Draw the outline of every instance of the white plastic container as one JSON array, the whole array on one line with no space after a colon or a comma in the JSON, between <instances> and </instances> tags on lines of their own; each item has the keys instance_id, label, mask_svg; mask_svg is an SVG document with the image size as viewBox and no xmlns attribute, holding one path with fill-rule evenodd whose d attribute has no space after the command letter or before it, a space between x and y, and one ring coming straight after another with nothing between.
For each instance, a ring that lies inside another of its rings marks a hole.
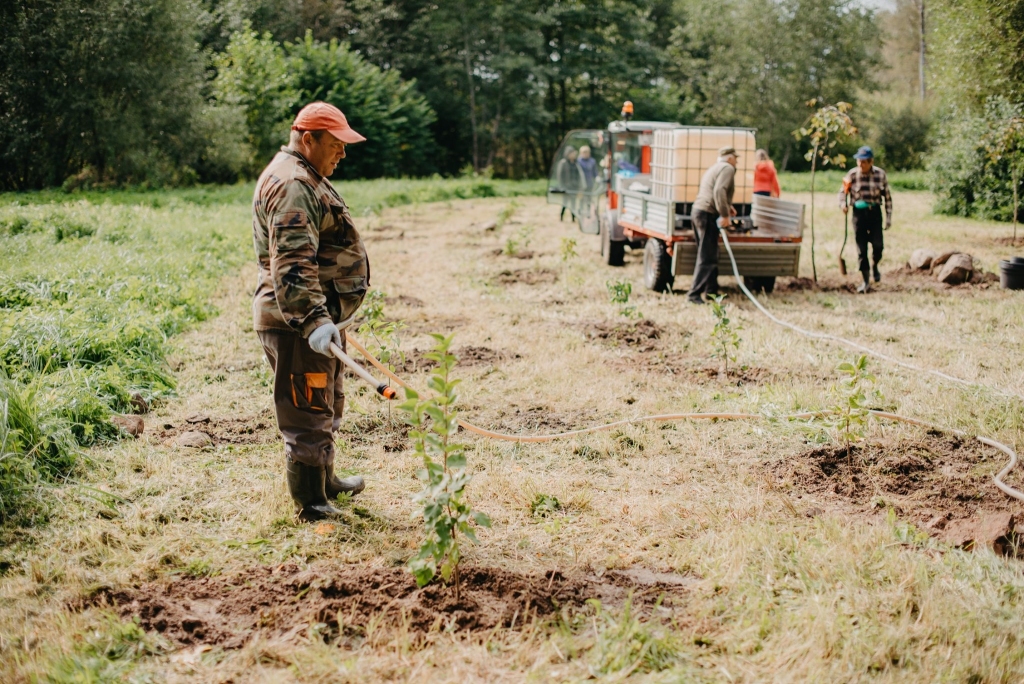
<instances>
[{"instance_id":1,"label":"white plastic container","mask_svg":"<svg viewBox=\"0 0 1024 684\"><path fill-rule=\"evenodd\" d=\"M730 146L737 150L738 158L734 204L749 204L752 200L754 156L756 144L753 132L745 129L694 127L683 127L675 129L655 130L652 148L652 194L656 197L678 202L693 202L696 198L702 174L717 161L719 149Z\"/></svg>"}]
</instances>

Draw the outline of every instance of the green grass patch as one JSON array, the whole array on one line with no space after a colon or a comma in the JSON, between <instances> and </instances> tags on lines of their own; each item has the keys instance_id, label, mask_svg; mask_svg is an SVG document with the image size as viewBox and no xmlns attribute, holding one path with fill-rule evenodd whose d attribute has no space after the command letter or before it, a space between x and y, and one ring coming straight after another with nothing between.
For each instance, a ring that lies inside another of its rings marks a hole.
<instances>
[{"instance_id":1,"label":"green grass patch","mask_svg":"<svg viewBox=\"0 0 1024 684\"><path fill-rule=\"evenodd\" d=\"M914 191L926 191L930 189L930 178L928 172L923 170L897 171L887 172L890 186L893 190ZM809 192L811 188L811 174L807 172L779 172L779 178L780 186L783 192ZM816 192L825 192L838 193L841 186L843 176L850 169L830 169L816 173L815 184Z\"/></svg>"},{"instance_id":2,"label":"green grass patch","mask_svg":"<svg viewBox=\"0 0 1024 684\"><path fill-rule=\"evenodd\" d=\"M387 208L411 204L477 198L543 195L546 189L546 180L517 181L483 178L443 178L438 176L424 179L388 179L345 181L335 181L334 185L356 215L364 215ZM98 190L66 192L56 188L32 193L0 193L0 207L42 204L62 204L83 200L92 204L107 204L144 206L156 209L186 206L251 205L255 182L223 186L204 186L167 190Z\"/></svg>"}]
</instances>

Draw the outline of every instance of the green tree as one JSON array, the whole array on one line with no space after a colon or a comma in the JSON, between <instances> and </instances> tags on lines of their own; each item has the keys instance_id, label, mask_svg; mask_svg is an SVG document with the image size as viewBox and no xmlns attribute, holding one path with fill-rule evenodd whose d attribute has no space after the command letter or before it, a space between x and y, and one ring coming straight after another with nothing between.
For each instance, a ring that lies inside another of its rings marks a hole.
<instances>
[{"instance_id":1,"label":"green tree","mask_svg":"<svg viewBox=\"0 0 1024 684\"><path fill-rule=\"evenodd\" d=\"M1024 0L937 0L929 5L934 28L929 52L930 72L934 90L943 103L957 105L961 112L981 113L990 98L997 97L1013 102L1024 102Z\"/></svg>"},{"instance_id":2,"label":"green tree","mask_svg":"<svg viewBox=\"0 0 1024 684\"><path fill-rule=\"evenodd\" d=\"M797 151L807 151L803 144L789 136L807 118L803 103L809 100L856 102L860 92L876 88L873 76L879 65L880 40L872 13L843 0L680 0L680 24L673 32L670 50L675 66L675 79L685 87L694 101L699 123L757 127L759 144L781 159L780 168L787 168Z\"/></svg>"},{"instance_id":3,"label":"green tree","mask_svg":"<svg viewBox=\"0 0 1024 684\"><path fill-rule=\"evenodd\" d=\"M333 40L328 43L316 42L308 32L303 42L285 45L294 75L294 86L299 94L299 105L318 100L329 102L345 112L350 124L367 138L366 142L350 148L348 157L335 173L335 177L350 178L399 177L425 175L435 171L437 150L430 132L436 116L424 97L417 91L415 81L403 81L397 69L383 70L367 62L346 44Z\"/></svg>"},{"instance_id":4,"label":"green tree","mask_svg":"<svg viewBox=\"0 0 1024 684\"><path fill-rule=\"evenodd\" d=\"M281 45L268 33L258 34L247 24L242 30L232 35L224 52L216 56L213 62L216 72L212 87L215 100L226 107L236 107L243 111L246 127L246 141L249 145L247 171L253 175L269 162L280 146L287 143L291 114L300 96L294 74L299 65L286 55Z\"/></svg>"},{"instance_id":5,"label":"green tree","mask_svg":"<svg viewBox=\"0 0 1024 684\"><path fill-rule=\"evenodd\" d=\"M203 114L204 60L196 41L197 16L194 4L163 0L34 0L20 3L0 3L0 151L0 187L20 189L57 185L76 173L91 182L108 184L149 182L156 184L186 182L196 177L194 167L205 148L197 133L197 123Z\"/></svg>"}]
</instances>

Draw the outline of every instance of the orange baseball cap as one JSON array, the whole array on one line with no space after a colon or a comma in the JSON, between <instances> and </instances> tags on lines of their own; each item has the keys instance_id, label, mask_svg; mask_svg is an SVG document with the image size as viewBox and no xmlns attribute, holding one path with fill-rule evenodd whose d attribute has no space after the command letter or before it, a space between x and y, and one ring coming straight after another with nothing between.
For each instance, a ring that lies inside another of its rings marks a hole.
<instances>
[{"instance_id":1,"label":"orange baseball cap","mask_svg":"<svg viewBox=\"0 0 1024 684\"><path fill-rule=\"evenodd\" d=\"M291 127L292 130L302 131L326 130L333 136L346 143L355 143L362 142L367 139L350 127L345 116L336 106L323 102L314 102L302 108L296 117Z\"/></svg>"}]
</instances>

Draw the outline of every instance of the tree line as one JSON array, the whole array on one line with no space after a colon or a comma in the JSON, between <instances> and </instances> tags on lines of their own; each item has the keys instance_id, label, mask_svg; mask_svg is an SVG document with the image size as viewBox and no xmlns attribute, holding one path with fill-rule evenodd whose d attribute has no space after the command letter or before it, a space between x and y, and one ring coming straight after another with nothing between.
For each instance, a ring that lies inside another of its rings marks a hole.
<instances>
[{"instance_id":1,"label":"tree line","mask_svg":"<svg viewBox=\"0 0 1024 684\"><path fill-rule=\"evenodd\" d=\"M0 188L17 189L58 185L169 184L230 181L253 176L285 140L290 119L303 103L320 98L339 105L368 139L338 171L346 177L407 176L487 171L513 178L543 175L563 134L574 128L603 128L627 98L634 102L638 118L693 124L752 126L781 168L801 169L805 144L791 134L808 116L807 100L852 102L863 139L875 145L888 166L919 167L942 141L955 138L948 123L993 112L992 97L1014 106L1024 90L1020 25L1024 0L940 0L927 6L929 103L918 103L903 85L916 77L916 64L903 58L916 48L915 21L921 0L898 0L895 10L877 12L849 0L273 0L20 0L0 6Z\"/></svg>"}]
</instances>

